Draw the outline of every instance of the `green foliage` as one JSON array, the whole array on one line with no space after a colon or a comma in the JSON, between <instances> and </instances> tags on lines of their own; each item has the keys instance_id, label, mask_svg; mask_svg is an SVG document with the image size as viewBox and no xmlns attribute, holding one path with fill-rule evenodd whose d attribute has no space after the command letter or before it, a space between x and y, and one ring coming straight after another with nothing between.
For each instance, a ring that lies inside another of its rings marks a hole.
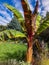
<instances>
[{"instance_id":1,"label":"green foliage","mask_svg":"<svg viewBox=\"0 0 49 65\"><path fill-rule=\"evenodd\" d=\"M47 19L43 21L40 25L37 31L37 34L40 34L42 32L46 29L47 29L48 26L49 28L49 20Z\"/></svg>"},{"instance_id":2,"label":"green foliage","mask_svg":"<svg viewBox=\"0 0 49 65\"><path fill-rule=\"evenodd\" d=\"M8 9L12 11L19 21L20 22L24 21L24 19L20 12L12 6L7 4L4 5L8 8Z\"/></svg>"},{"instance_id":3,"label":"green foliage","mask_svg":"<svg viewBox=\"0 0 49 65\"><path fill-rule=\"evenodd\" d=\"M41 17L39 14L37 17L36 24L37 34L39 34L46 29L49 25L49 20L43 20L42 24L40 24L41 22L40 23ZM22 16L19 11L14 8L13 6L6 4L6 7L14 13L14 14L20 22L24 21L23 17ZM24 28L23 29L24 31Z\"/></svg>"},{"instance_id":4,"label":"green foliage","mask_svg":"<svg viewBox=\"0 0 49 65\"><path fill-rule=\"evenodd\" d=\"M0 31L6 30L7 26L0 25Z\"/></svg>"},{"instance_id":5,"label":"green foliage","mask_svg":"<svg viewBox=\"0 0 49 65\"><path fill-rule=\"evenodd\" d=\"M19 61L20 60L24 60L25 59L25 55L26 51L27 50L26 45L22 44L15 44L13 43L12 45L12 42L1 42L0 45L0 60L1 60L14 59L15 59Z\"/></svg>"},{"instance_id":6,"label":"green foliage","mask_svg":"<svg viewBox=\"0 0 49 65\"><path fill-rule=\"evenodd\" d=\"M24 30L25 24L24 26L25 22L24 24L24 19L21 13L16 9L12 6L7 4L5 4L6 7L13 12L14 15L17 19L21 25L23 32Z\"/></svg>"},{"instance_id":7,"label":"green foliage","mask_svg":"<svg viewBox=\"0 0 49 65\"><path fill-rule=\"evenodd\" d=\"M36 20L36 29L38 30L39 27L41 22L41 17L38 13Z\"/></svg>"},{"instance_id":8,"label":"green foliage","mask_svg":"<svg viewBox=\"0 0 49 65\"><path fill-rule=\"evenodd\" d=\"M49 20L48 19L49 17L47 13L46 18L45 20L45 17L42 21L42 23L40 22L41 20L41 16L39 15L37 16L36 25L36 30L37 34L39 34L45 30L49 25ZM6 4L5 5L8 9L12 11L19 21L21 22L25 20L24 19L19 11L14 8L13 6ZM25 1L27 5L28 5L27 1ZM24 26L22 29L24 30ZM23 23L24 23L25 22L23 22ZM41 24L40 25L40 23L41 23ZM23 25L22 24L22 26L23 26Z\"/></svg>"},{"instance_id":9,"label":"green foliage","mask_svg":"<svg viewBox=\"0 0 49 65\"><path fill-rule=\"evenodd\" d=\"M25 34L20 32L20 31L13 30L9 30L11 34L15 37L25 37Z\"/></svg>"},{"instance_id":10,"label":"green foliage","mask_svg":"<svg viewBox=\"0 0 49 65\"><path fill-rule=\"evenodd\" d=\"M22 31L22 28L19 22L16 18L15 16L14 16L11 22L7 25L7 29L12 29Z\"/></svg>"},{"instance_id":11,"label":"green foliage","mask_svg":"<svg viewBox=\"0 0 49 65\"><path fill-rule=\"evenodd\" d=\"M48 18L49 20L49 12L46 13L46 18Z\"/></svg>"},{"instance_id":12,"label":"green foliage","mask_svg":"<svg viewBox=\"0 0 49 65\"><path fill-rule=\"evenodd\" d=\"M45 30L49 27L49 12L47 12L46 17L42 18L41 17L41 21L38 28L37 33L38 34L39 34Z\"/></svg>"},{"instance_id":13,"label":"green foliage","mask_svg":"<svg viewBox=\"0 0 49 65\"><path fill-rule=\"evenodd\" d=\"M0 32L0 40L3 36L4 37L5 34L8 38L13 38L22 37L26 37L25 34L20 32L21 31L15 31L17 30L9 29L11 30L7 30Z\"/></svg>"}]
</instances>

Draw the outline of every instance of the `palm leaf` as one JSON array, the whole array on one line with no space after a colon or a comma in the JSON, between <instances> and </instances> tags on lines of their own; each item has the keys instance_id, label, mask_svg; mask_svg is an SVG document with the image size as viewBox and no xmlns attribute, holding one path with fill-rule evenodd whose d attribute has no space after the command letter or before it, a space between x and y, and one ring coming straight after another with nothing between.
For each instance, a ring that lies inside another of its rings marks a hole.
<instances>
[{"instance_id":1,"label":"palm leaf","mask_svg":"<svg viewBox=\"0 0 49 65\"><path fill-rule=\"evenodd\" d=\"M36 19L36 29L37 31L39 27L41 22L40 23L41 17L38 13L38 15Z\"/></svg>"},{"instance_id":2,"label":"palm leaf","mask_svg":"<svg viewBox=\"0 0 49 65\"><path fill-rule=\"evenodd\" d=\"M12 6L7 4L5 4L6 7L13 12L13 13L20 22L24 21L24 19L21 13L16 9Z\"/></svg>"},{"instance_id":3,"label":"palm leaf","mask_svg":"<svg viewBox=\"0 0 49 65\"><path fill-rule=\"evenodd\" d=\"M12 29L8 31L13 35L13 37L17 38L15 37L26 37L25 34L19 31L13 30Z\"/></svg>"},{"instance_id":4,"label":"palm leaf","mask_svg":"<svg viewBox=\"0 0 49 65\"><path fill-rule=\"evenodd\" d=\"M8 37L9 38L16 38L21 37L19 38L26 37L25 34L19 31L18 31L12 29L8 30L7 30L0 32L0 40L5 33Z\"/></svg>"},{"instance_id":5,"label":"palm leaf","mask_svg":"<svg viewBox=\"0 0 49 65\"><path fill-rule=\"evenodd\" d=\"M24 27L25 27L24 23L24 19L20 12L12 6L7 4L5 4L6 7L13 12L14 15L18 20L21 25L23 31L24 31Z\"/></svg>"},{"instance_id":6,"label":"palm leaf","mask_svg":"<svg viewBox=\"0 0 49 65\"><path fill-rule=\"evenodd\" d=\"M7 38L11 38L11 36L9 30L2 31L5 33L2 34L5 34L9 37Z\"/></svg>"},{"instance_id":7,"label":"palm leaf","mask_svg":"<svg viewBox=\"0 0 49 65\"><path fill-rule=\"evenodd\" d=\"M49 27L49 20L47 19L43 21L39 27L37 31L37 34L39 34Z\"/></svg>"}]
</instances>

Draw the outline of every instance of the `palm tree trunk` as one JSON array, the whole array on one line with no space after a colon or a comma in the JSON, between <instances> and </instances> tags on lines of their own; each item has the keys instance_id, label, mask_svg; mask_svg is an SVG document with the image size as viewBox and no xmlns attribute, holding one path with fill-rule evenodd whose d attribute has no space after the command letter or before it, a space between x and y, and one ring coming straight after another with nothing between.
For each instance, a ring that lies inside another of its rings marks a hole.
<instances>
[{"instance_id":1,"label":"palm tree trunk","mask_svg":"<svg viewBox=\"0 0 49 65\"><path fill-rule=\"evenodd\" d=\"M34 60L33 55L33 44L32 37L28 37L28 43L27 47L28 45L27 52L27 63L33 63Z\"/></svg>"},{"instance_id":2,"label":"palm tree trunk","mask_svg":"<svg viewBox=\"0 0 49 65\"><path fill-rule=\"evenodd\" d=\"M28 39L27 41L29 42L27 44L28 44L28 49L27 49L27 61L28 63L31 63L31 62L33 63L33 56L32 55L33 55L33 48L32 47L33 47L33 41L32 40L33 40L33 37L35 37L33 36L34 34L31 34L34 33L35 30L34 29L35 28L35 25L34 24L36 23L36 15L37 15L37 11L38 11L38 0L37 0L36 6L35 6L35 10L34 9L33 16L31 11L30 8L28 8L29 6L27 5L26 0L21 0L21 3L23 8L23 11L24 11L24 17L25 17L25 27L26 27L26 31L27 31ZM34 26L33 26L34 25Z\"/></svg>"}]
</instances>

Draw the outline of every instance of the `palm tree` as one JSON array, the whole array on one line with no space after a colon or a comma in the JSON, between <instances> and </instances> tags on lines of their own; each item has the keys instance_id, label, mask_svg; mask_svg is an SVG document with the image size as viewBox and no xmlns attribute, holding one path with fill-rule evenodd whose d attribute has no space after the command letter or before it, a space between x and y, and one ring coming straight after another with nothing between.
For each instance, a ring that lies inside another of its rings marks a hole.
<instances>
[{"instance_id":1,"label":"palm tree","mask_svg":"<svg viewBox=\"0 0 49 65\"><path fill-rule=\"evenodd\" d=\"M28 43L27 56L27 62L30 62L28 63L33 62L32 53L33 55L33 48L32 50L33 45L33 41L35 33L35 28L36 30L35 26L36 28L36 23L35 25L36 21L37 14L38 8L38 1L37 1L34 12L33 11L33 15L31 11L30 12L30 8L28 9L26 2L24 0L21 0L22 5L24 12L25 21L25 25L27 33L27 39Z\"/></svg>"},{"instance_id":2,"label":"palm tree","mask_svg":"<svg viewBox=\"0 0 49 65\"><path fill-rule=\"evenodd\" d=\"M36 37L37 36L44 30L49 26L49 20L47 19L48 20L43 20L41 24L40 23L41 17L42 16L38 15L38 0L37 0L35 8L33 14L32 13L28 4L29 3L25 1L27 0L21 0L21 3L23 8L24 14L24 19L21 14L21 13L12 6L7 4L5 6L14 13L14 17L15 15L16 17L19 21L19 23L20 23L23 30L26 35L27 43L27 62L30 63L34 61L33 54L33 47L34 43L33 43Z\"/></svg>"}]
</instances>

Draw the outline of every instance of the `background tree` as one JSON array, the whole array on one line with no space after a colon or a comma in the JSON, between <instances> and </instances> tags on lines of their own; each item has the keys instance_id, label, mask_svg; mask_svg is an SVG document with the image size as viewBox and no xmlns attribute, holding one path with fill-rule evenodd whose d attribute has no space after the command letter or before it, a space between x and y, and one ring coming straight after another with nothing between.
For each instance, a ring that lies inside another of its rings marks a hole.
<instances>
[{"instance_id":1,"label":"background tree","mask_svg":"<svg viewBox=\"0 0 49 65\"><path fill-rule=\"evenodd\" d=\"M7 25L7 29L12 29L20 31L22 31L22 29L20 23L18 21L15 16L14 16L10 23Z\"/></svg>"}]
</instances>

